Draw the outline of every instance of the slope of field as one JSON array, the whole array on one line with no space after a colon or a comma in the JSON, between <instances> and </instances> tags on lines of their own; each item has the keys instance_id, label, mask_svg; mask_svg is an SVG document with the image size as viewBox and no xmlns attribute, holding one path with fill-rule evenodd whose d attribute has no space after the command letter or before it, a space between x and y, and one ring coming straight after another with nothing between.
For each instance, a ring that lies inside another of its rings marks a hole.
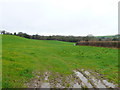
<instances>
[{"instance_id":1,"label":"slope of field","mask_svg":"<svg viewBox=\"0 0 120 90\"><path fill-rule=\"evenodd\" d=\"M54 73L58 72L59 74L67 76L68 75L73 73L72 71L76 69L80 69L84 68L86 70L91 70L99 73L103 75L104 75L104 77L110 81L115 82L113 83L118 83L118 50L116 49L105 48L101 47L81 46L75 46L73 45L74 43L65 42L48 40L33 40L20 37L16 36L7 35L3 35L2 38L2 46L3 44L2 51L2 72L3 70L2 76L3 74L2 80L3 80L2 84L3 88L12 88L27 87L23 84L27 82L32 78L35 77L34 73L32 72L44 72L48 71Z\"/></svg>"},{"instance_id":2,"label":"slope of field","mask_svg":"<svg viewBox=\"0 0 120 90\"><path fill-rule=\"evenodd\" d=\"M0 35L0 89L2 89L2 35Z\"/></svg>"}]
</instances>

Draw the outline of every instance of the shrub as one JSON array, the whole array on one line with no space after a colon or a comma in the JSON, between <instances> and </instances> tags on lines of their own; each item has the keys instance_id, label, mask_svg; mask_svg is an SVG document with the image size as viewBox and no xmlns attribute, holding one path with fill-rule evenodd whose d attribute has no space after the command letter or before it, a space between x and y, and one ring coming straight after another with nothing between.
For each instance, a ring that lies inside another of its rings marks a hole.
<instances>
[{"instance_id":1,"label":"shrub","mask_svg":"<svg viewBox=\"0 0 120 90\"><path fill-rule=\"evenodd\" d=\"M120 46L120 41L79 41L81 42L77 42L76 45L83 45L94 46L105 47L109 47L120 48L119 44Z\"/></svg>"}]
</instances>

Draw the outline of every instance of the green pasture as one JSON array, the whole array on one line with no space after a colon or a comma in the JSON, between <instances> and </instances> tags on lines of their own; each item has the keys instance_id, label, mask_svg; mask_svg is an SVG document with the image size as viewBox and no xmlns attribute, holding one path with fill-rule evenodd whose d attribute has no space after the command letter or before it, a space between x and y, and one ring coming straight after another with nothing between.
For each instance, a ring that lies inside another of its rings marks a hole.
<instances>
[{"instance_id":1,"label":"green pasture","mask_svg":"<svg viewBox=\"0 0 120 90\"><path fill-rule=\"evenodd\" d=\"M26 87L24 84L24 83L29 82L30 79L35 77L34 73L31 72L44 72L49 71L53 73L59 72L58 73L66 76L67 75L71 74L74 69L80 69L91 70L99 73L103 75L104 75L104 77L110 81L115 82L113 83L118 83L118 49L106 48L101 47L83 46L76 46L72 45L75 43L66 42L51 40L36 40L28 39L12 35L2 35L2 87L5 88L15 88Z\"/></svg>"}]
</instances>

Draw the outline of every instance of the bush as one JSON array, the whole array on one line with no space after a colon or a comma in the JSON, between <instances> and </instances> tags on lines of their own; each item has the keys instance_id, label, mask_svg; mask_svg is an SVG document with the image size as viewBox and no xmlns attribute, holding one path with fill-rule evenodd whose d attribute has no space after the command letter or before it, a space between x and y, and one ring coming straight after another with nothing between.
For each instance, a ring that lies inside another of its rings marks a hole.
<instances>
[{"instance_id":1,"label":"bush","mask_svg":"<svg viewBox=\"0 0 120 90\"><path fill-rule=\"evenodd\" d=\"M77 42L76 45L83 45L94 46L105 47L109 47L120 48L119 44L120 46L120 41L79 41L81 42Z\"/></svg>"}]
</instances>

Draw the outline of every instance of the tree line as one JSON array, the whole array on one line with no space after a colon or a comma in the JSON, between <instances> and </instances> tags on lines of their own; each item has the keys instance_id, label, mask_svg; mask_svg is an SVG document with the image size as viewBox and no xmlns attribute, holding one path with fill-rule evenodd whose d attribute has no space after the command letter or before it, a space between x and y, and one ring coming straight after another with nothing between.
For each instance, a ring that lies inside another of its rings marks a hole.
<instances>
[{"instance_id":1,"label":"tree line","mask_svg":"<svg viewBox=\"0 0 120 90\"><path fill-rule=\"evenodd\" d=\"M69 36L55 35L46 36L42 35L34 34L36 35L30 35L26 33L21 32L15 33L17 32L11 33L4 30L1 30L0 33L3 34L10 35L14 35L26 38L30 39L45 40L56 40L60 41L73 42L88 41L119 41L120 39L120 35L119 34L112 37L96 37L90 34L86 36Z\"/></svg>"}]
</instances>

